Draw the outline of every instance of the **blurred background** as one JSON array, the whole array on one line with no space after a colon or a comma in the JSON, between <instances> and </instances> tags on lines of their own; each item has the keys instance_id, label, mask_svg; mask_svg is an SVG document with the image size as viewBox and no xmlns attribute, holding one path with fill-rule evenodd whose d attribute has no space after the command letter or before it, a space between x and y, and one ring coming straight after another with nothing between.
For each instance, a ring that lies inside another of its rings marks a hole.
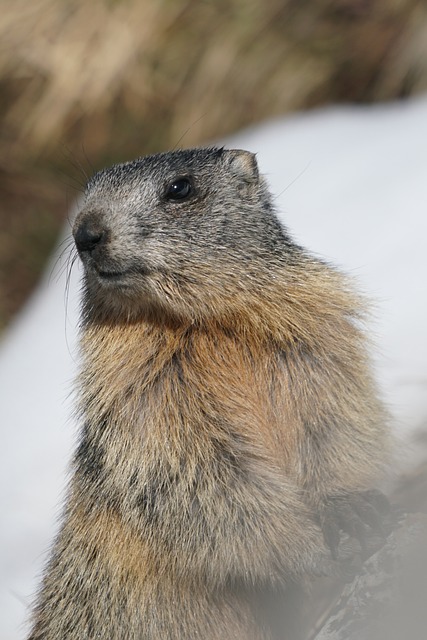
<instances>
[{"instance_id":1,"label":"blurred background","mask_svg":"<svg viewBox=\"0 0 427 640\"><path fill-rule=\"evenodd\" d=\"M176 0L17 0L0 0L0 115L0 333L30 294L56 241L71 204L84 185L87 176L106 164L177 146L190 146L209 142L270 117L332 103L370 103L405 97L427 91L427 3L420 0Z\"/></svg>"}]
</instances>

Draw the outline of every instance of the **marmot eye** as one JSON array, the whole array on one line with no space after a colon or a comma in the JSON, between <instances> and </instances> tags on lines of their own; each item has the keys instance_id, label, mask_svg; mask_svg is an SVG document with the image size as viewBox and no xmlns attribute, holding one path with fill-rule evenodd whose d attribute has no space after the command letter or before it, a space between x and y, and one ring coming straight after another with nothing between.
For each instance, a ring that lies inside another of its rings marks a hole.
<instances>
[{"instance_id":1,"label":"marmot eye","mask_svg":"<svg viewBox=\"0 0 427 640\"><path fill-rule=\"evenodd\" d=\"M166 198L173 200L181 200L187 197L191 194L192 190L192 184L188 178L179 178L170 183L166 191Z\"/></svg>"}]
</instances>

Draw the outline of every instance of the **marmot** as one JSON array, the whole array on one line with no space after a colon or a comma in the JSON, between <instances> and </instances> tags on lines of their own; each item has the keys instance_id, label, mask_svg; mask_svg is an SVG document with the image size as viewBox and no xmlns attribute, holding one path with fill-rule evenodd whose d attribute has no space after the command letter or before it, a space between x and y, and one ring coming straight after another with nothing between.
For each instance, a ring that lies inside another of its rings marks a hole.
<instances>
[{"instance_id":1,"label":"marmot","mask_svg":"<svg viewBox=\"0 0 427 640\"><path fill-rule=\"evenodd\" d=\"M264 588L271 593L303 575L317 570L337 552L340 528L356 535L366 524L374 525L378 515L369 492L386 460L390 442L387 421L371 375L361 323L364 305L343 275L296 244L277 219L271 197L251 152L218 148L199 148L152 155L105 169L91 179L73 229L76 246L84 265L81 353L80 410L83 426L75 456L62 527L56 540L35 609L31 640L97 639L155 640L207 640L271 638L271 631L259 624L251 596Z\"/></svg>"}]
</instances>

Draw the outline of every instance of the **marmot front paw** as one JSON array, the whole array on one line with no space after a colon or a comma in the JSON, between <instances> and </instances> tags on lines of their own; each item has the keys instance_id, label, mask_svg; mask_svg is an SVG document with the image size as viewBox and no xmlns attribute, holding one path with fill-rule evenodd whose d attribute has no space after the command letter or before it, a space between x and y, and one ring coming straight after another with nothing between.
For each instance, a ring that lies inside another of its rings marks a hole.
<instances>
[{"instance_id":1,"label":"marmot front paw","mask_svg":"<svg viewBox=\"0 0 427 640\"><path fill-rule=\"evenodd\" d=\"M359 541L362 558L366 558L380 546L391 529L391 507L385 495L375 489L363 492L345 492L333 495L327 498L319 515L321 527L326 545L330 550L334 560L340 560L339 550L341 541L341 532L348 534L351 539Z\"/></svg>"}]
</instances>

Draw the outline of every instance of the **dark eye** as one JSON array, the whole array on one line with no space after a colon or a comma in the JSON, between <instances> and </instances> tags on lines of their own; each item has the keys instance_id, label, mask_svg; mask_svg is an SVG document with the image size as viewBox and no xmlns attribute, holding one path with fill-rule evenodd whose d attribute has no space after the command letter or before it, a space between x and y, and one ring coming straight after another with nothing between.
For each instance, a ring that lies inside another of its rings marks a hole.
<instances>
[{"instance_id":1,"label":"dark eye","mask_svg":"<svg viewBox=\"0 0 427 640\"><path fill-rule=\"evenodd\" d=\"M166 197L171 200L182 200L188 197L192 192L192 184L188 178L179 178L170 183L166 191Z\"/></svg>"}]
</instances>

